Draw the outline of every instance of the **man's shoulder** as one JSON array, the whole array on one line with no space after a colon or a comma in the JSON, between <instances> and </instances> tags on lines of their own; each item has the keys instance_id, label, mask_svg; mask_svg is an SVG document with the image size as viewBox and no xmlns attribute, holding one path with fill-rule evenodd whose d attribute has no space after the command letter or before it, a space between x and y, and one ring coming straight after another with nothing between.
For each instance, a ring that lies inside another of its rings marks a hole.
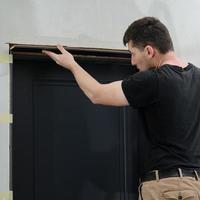
<instances>
[{"instance_id":1,"label":"man's shoulder","mask_svg":"<svg viewBox=\"0 0 200 200\"><path fill-rule=\"evenodd\" d=\"M200 72L200 67L191 63L189 63L193 68L196 68L194 69Z\"/></svg>"}]
</instances>

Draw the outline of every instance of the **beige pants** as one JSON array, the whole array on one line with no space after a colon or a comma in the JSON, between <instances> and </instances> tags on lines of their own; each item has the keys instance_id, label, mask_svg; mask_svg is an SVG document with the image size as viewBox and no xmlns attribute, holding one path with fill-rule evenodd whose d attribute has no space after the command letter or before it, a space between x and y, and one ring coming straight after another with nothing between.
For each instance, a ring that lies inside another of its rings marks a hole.
<instances>
[{"instance_id":1,"label":"beige pants","mask_svg":"<svg viewBox=\"0 0 200 200\"><path fill-rule=\"evenodd\" d=\"M195 178L191 177L181 177L183 178L177 177L171 177L169 178L165 178L163 179L144 182L139 186L139 200L182 200L180 199L187 200L200 200L200 180L196 180Z\"/></svg>"}]
</instances>

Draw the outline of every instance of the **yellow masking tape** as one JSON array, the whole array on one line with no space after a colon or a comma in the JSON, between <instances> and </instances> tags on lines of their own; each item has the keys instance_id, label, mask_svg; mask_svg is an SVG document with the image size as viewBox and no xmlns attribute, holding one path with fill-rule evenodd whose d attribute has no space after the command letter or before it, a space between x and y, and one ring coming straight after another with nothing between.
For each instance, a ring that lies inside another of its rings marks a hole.
<instances>
[{"instance_id":1,"label":"yellow masking tape","mask_svg":"<svg viewBox=\"0 0 200 200\"><path fill-rule=\"evenodd\" d=\"M0 63L13 63L13 55L0 54Z\"/></svg>"},{"instance_id":2,"label":"yellow masking tape","mask_svg":"<svg viewBox=\"0 0 200 200\"><path fill-rule=\"evenodd\" d=\"M9 123L13 123L13 115L8 113L0 113L0 124Z\"/></svg>"},{"instance_id":3,"label":"yellow masking tape","mask_svg":"<svg viewBox=\"0 0 200 200\"><path fill-rule=\"evenodd\" d=\"M13 192L11 191L7 192L0 192L0 200L13 200Z\"/></svg>"}]
</instances>

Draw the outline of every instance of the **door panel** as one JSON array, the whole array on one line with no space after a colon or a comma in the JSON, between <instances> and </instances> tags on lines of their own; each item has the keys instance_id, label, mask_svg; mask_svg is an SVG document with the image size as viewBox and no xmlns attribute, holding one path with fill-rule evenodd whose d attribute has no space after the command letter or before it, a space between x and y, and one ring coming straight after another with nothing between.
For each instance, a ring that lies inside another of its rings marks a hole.
<instances>
[{"instance_id":1,"label":"door panel","mask_svg":"<svg viewBox=\"0 0 200 200\"><path fill-rule=\"evenodd\" d=\"M41 200L46 199L50 200L59 199L84 200L88 199L105 200L114 200L137 199L138 172L138 133L142 131L137 111L129 107L118 107L95 105L86 97L78 86L70 72L58 66L50 60L45 60L24 59L23 56L15 58L11 69L12 73L12 111L14 115L14 122L12 128L12 183L14 194L14 200ZM112 62L99 62L79 61L80 65L100 82L105 83L121 79L136 72L127 64Z\"/></svg>"}]
</instances>

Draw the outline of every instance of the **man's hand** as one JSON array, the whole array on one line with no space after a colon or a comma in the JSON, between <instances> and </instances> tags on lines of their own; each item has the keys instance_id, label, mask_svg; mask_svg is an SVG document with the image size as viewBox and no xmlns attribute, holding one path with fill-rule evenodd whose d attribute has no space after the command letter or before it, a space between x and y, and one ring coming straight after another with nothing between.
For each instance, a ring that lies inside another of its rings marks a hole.
<instances>
[{"instance_id":1,"label":"man's hand","mask_svg":"<svg viewBox=\"0 0 200 200\"><path fill-rule=\"evenodd\" d=\"M69 53L69 52L65 50L63 46L59 45L57 45L57 48L60 50L61 54L57 54L53 52L45 50L42 50L43 54L44 53L54 60L58 65L62 66L67 69L71 71L72 70L74 65L76 65L76 61L74 59L73 55Z\"/></svg>"}]
</instances>

